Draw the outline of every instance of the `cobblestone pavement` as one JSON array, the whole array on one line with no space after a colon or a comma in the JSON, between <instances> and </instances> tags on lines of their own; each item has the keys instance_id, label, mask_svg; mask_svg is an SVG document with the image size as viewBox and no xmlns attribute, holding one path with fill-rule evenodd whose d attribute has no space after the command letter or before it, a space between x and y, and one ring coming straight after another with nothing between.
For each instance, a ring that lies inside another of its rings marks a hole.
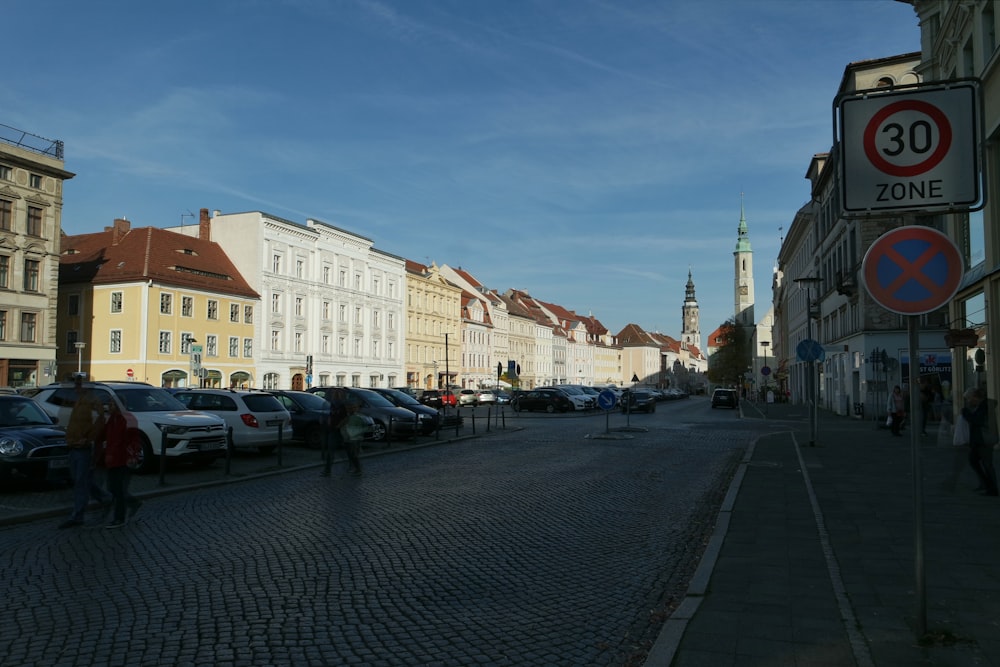
<instances>
[{"instance_id":1,"label":"cobblestone pavement","mask_svg":"<svg viewBox=\"0 0 1000 667\"><path fill-rule=\"evenodd\" d=\"M706 401L694 401L651 415L630 439L592 437L597 420L524 420L522 430L368 458L363 477L351 477L340 463L328 479L312 468L148 499L136 520L123 529L87 528L59 531L51 518L0 528L0 545L7 565L0 588L6 614L0 629L0 664L7 665L472 665L639 665L695 569L736 466L754 434L744 421L715 419L689 428L677 422L683 411L708 411Z\"/></svg>"}]
</instances>

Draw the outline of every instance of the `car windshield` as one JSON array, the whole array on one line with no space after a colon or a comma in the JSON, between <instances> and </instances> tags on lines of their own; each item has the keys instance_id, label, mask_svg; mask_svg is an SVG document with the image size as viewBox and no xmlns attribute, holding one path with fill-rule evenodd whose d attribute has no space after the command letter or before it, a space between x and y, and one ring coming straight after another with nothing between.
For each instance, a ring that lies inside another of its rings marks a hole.
<instances>
[{"instance_id":1,"label":"car windshield","mask_svg":"<svg viewBox=\"0 0 1000 667\"><path fill-rule=\"evenodd\" d=\"M583 395L582 391L576 387L563 385L559 387L564 393L571 395Z\"/></svg>"},{"instance_id":2,"label":"car windshield","mask_svg":"<svg viewBox=\"0 0 1000 667\"><path fill-rule=\"evenodd\" d=\"M244 402L249 410L253 412L279 412L285 409L274 395L268 394L247 394L243 396Z\"/></svg>"},{"instance_id":3,"label":"car windshield","mask_svg":"<svg viewBox=\"0 0 1000 667\"><path fill-rule=\"evenodd\" d=\"M294 399L288 399L298 403L303 408L309 410L319 410L324 411L330 408L327 400L316 394L302 392L304 393L297 394L294 395Z\"/></svg>"},{"instance_id":4,"label":"car windshield","mask_svg":"<svg viewBox=\"0 0 1000 667\"><path fill-rule=\"evenodd\" d=\"M51 425L52 421L40 407L34 401L29 399L0 397L0 427L39 425Z\"/></svg>"},{"instance_id":5,"label":"car windshield","mask_svg":"<svg viewBox=\"0 0 1000 667\"><path fill-rule=\"evenodd\" d=\"M361 398L371 407L396 407L387 399L377 392L361 390L356 390Z\"/></svg>"},{"instance_id":6,"label":"car windshield","mask_svg":"<svg viewBox=\"0 0 1000 667\"><path fill-rule=\"evenodd\" d=\"M386 390L386 393L391 395L399 404L408 405L420 405L419 401L418 401L408 394L397 390Z\"/></svg>"},{"instance_id":7,"label":"car windshield","mask_svg":"<svg viewBox=\"0 0 1000 667\"><path fill-rule=\"evenodd\" d=\"M116 395L120 398L126 410L132 412L156 412L185 410L189 409L175 397L165 390L157 387L129 387L115 390Z\"/></svg>"}]
</instances>

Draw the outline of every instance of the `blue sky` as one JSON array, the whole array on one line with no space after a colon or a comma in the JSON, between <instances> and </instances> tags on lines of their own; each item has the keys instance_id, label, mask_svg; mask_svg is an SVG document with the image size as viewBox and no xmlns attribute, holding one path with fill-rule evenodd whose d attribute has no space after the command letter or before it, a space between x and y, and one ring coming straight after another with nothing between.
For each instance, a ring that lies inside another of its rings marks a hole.
<instances>
[{"instance_id":1,"label":"blue sky","mask_svg":"<svg viewBox=\"0 0 1000 667\"><path fill-rule=\"evenodd\" d=\"M919 51L919 27L911 6L894 0L184 0L168 3L102 1L8 0L4 6L6 68L0 92L0 123L65 142L66 168L77 175L65 185L63 227L69 235L96 231L124 216L136 227L193 223L201 207L229 212L260 210L301 223L311 217L371 238L378 249L418 261L461 266L494 289L516 288L583 314L592 313L615 333L630 322L678 338L687 272L692 270L705 336L733 314L733 259L742 193L754 256L758 314L765 310L781 234L810 195L804 175L812 155L832 146L832 102L847 63Z\"/></svg>"}]
</instances>

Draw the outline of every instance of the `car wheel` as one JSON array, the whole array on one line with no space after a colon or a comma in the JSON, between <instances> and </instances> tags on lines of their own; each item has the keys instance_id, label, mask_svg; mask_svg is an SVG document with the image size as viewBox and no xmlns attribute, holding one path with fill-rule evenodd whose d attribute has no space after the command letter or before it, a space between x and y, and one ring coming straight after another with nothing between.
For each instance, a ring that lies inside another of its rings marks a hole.
<instances>
[{"instance_id":1,"label":"car wheel","mask_svg":"<svg viewBox=\"0 0 1000 667\"><path fill-rule=\"evenodd\" d=\"M153 448L150 442L144 433L140 434L142 447L142 461L140 466L135 468L134 472L142 474L152 472L159 464L158 458L155 457Z\"/></svg>"},{"instance_id":2,"label":"car wheel","mask_svg":"<svg viewBox=\"0 0 1000 667\"><path fill-rule=\"evenodd\" d=\"M649 409L650 414L651 413L655 412L656 408L654 403Z\"/></svg>"},{"instance_id":3,"label":"car wheel","mask_svg":"<svg viewBox=\"0 0 1000 667\"><path fill-rule=\"evenodd\" d=\"M382 422L375 420L372 429L372 436L371 440L378 442L386 441L387 431L386 426Z\"/></svg>"},{"instance_id":4,"label":"car wheel","mask_svg":"<svg viewBox=\"0 0 1000 667\"><path fill-rule=\"evenodd\" d=\"M555 406L551 404L550 404L546 406L546 412L550 414L554 413L555 411Z\"/></svg>"}]
</instances>

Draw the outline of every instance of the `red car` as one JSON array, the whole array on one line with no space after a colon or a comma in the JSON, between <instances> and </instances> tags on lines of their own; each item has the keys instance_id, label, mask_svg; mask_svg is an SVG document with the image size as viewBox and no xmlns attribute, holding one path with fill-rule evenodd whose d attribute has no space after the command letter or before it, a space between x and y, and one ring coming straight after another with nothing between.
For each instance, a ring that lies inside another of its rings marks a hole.
<instances>
[{"instance_id":1,"label":"red car","mask_svg":"<svg viewBox=\"0 0 1000 667\"><path fill-rule=\"evenodd\" d=\"M443 390L425 390L421 395L418 400L422 403L431 407L439 408L446 407L455 407L457 404L456 396L451 391Z\"/></svg>"}]
</instances>

